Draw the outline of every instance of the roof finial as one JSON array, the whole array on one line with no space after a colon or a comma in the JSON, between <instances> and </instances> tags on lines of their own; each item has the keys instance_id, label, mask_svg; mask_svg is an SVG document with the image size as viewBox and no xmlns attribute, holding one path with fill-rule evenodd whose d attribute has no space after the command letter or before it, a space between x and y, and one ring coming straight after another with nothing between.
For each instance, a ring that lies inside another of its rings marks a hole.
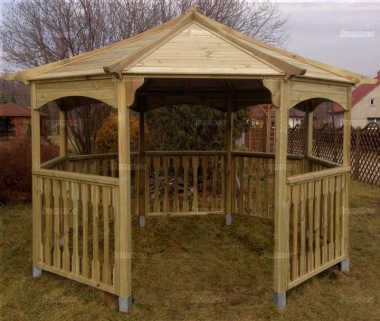
<instances>
[{"instance_id":1,"label":"roof finial","mask_svg":"<svg viewBox=\"0 0 380 321\"><path fill-rule=\"evenodd\" d=\"M193 4L192 3L188 10L188 12L198 12L198 11L195 5Z\"/></svg>"}]
</instances>

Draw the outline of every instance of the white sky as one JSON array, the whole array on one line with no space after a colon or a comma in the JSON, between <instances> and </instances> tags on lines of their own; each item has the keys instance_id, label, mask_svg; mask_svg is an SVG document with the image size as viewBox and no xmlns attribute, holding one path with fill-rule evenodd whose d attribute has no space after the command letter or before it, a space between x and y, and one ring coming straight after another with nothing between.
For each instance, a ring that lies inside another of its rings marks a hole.
<instances>
[{"instance_id":1,"label":"white sky","mask_svg":"<svg viewBox=\"0 0 380 321\"><path fill-rule=\"evenodd\" d=\"M288 15L288 24L290 36L290 42L285 49L287 50L315 60L369 76L375 77L380 67L380 1L285 1L277 0L280 10L285 16ZM357 38L351 37L341 37L342 30L347 31L368 31L374 33L374 37Z\"/></svg>"},{"instance_id":2,"label":"white sky","mask_svg":"<svg viewBox=\"0 0 380 321\"><path fill-rule=\"evenodd\" d=\"M325 1L311 0L295 1L273 0L279 3L279 8L284 16L288 16L288 31L290 35L290 42L285 49L299 55L369 76L375 77L380 67L380 0L371 0L364 2L358 0L348 1L335 0ZM357 38L351 37L341 37L341 31L366 31L374 33L374 37ZM0 10L2 4L10 0L0 0ZM4 66L0 62L0 70Z\"/></svg>"}]
</instances>

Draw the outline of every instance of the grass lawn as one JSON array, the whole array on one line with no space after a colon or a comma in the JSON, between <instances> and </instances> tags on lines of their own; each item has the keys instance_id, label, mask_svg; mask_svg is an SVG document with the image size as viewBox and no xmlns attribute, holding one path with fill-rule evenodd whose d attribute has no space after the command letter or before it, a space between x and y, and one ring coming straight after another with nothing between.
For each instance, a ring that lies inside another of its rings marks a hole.
<instances>
[{"instance_id":1,"label":"grass lawn","mask_svg":"<svg viewBox=\"0 0 380 321\"><path fill-rule=\"evenodd\" d=\"M258 320L356 320L380 320L380 254L380 188L352 181L350 207L356 215L350 215L350 251L351 273L342 273L335 267L317 276L288 292L288 307L281 312L272 305L273 263L266 253L273 253L273 223L267 221L246 216L236 216L231 227L224 226L224 217L218 216L183 218L148 218L146 228L137 228L137 219L134 220L133 229L134 252L132 289L135 302L129 315L118 313L117 297L101 291L46 272L40 278L32 279L32 228L31 205L20 205L12 207L0 207L0 320L24 321L67 320L215 320L251 321ZM369 215L358 215L369 208L376 213Z\"/></svg>"}]
</instances>

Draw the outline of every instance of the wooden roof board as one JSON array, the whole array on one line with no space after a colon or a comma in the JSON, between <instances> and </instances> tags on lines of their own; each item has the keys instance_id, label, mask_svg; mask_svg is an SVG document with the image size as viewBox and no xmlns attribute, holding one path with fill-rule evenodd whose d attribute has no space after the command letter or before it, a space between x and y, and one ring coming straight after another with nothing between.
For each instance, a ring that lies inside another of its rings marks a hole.
<instances>
[{"instance_id":1,"label":"wooden roof board","mask_svg":"<svg viewBox=\"0 0 380 321\"><path fill-rule=\"evenodd\" d=\"M166 71L168 73L176 73L181 72L199 74L199 71L220 74L230 73L245 74L281 75L282 73L243 50L233 45L221 37L200 26L196 23L192 23L184 30L134 66L123 72L140 73L161 73Z\"/></svg>"},{"instance_id":2,"label":"wooden roof board","mask_svg":"<svg viewBox=\"0 0 380 321\"><path fill-rule=\"evenodd\" d=\"M266 52L269 54L279 58L301 68L306 68L306 73L299 77L316 78L328 80L335 81L341 81L350 83L352 82L348 79L326 70L317 67L287 56L281 54L272 50L256 45L245 40L242 41L255 48L259 47L261 51Z\"/></svg>"},{"instance_id":3,"label":"wooden roof board","mask_svg":"<svg viewBox=\"0 0 380 321\"><path fill-rule=\"evenodd\" d=\"M126 56L134 53L140 50L150 43L165 35L172 28L167 28L165 29L129 43L124 44L124 45L113 49L109 51L105 51L89 57L82 60L76 61L46 72L38 76L32 78L33 80L60 77L58 76L66 77L70 75L76 76L85 74L86 75L104 74L103 66L112 63L116 60L121 59Z\"/></svg>"}]
</instances>

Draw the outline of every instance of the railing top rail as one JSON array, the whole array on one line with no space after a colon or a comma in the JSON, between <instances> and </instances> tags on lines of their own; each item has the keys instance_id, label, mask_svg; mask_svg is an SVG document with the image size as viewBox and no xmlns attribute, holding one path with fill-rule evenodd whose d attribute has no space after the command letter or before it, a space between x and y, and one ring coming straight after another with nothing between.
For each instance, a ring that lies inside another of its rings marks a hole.
<instances>
[{"instance_id":1,"label":"railing top rail","mask_svg":"<svg viewBox=\"0 0 380 321\"><path fill-rule=\"evenodd\" d=\"M146 150L145 155L152 156L178 156L185 155L189 156L206 155L226 155L226 151L147 151Z\"/></svg>"},{"instance_id":2,"label":"railing top rail","mask_svg":"<svg viewBox=\"0 0 380 321\"><path fill-rule=\"evenodd\" d=\"M322 159L318 157L312 156L307 156L306 158L311 161L317 163L321 164L327 167L332 168L340 167L342 166L341 164L326 160Z\"/></svg>"},{"instance_id":3,"label":"railing top rail","mask_svg":"<svg viewBox=\"0 0 380 321\"><path fill-rule=\"evenodd\" d=\"M246 151L234 151L231 153L235 156L258 157L261 158L275 158L275 153L254 152ZM303 155L298 155L288 154L287 157L289 159L293 159L302 160L306 157Z\"/></svg>"},{"instance_id":4,"label":"railing top rail","mask_svg":"<svg viewBox=\"0 0 380 321\"><path fill-rule=\"evenodd\" d=\"M41 164L41 168L45 169L49 169L55 166L56 165L64 163L66 161L66 157L62 156L58 156L60 157L57 157Z\"/></svg>"},{"instance_id":5,"label":"railing top rail","mask_svg":"<svg viewBox=\"0 0 380 321\"><path fill-rule=\"evenodd\" d=\"M307 173L296 175L289 177L286 178L287 185L293 185L299 183L303 183L318 180L325 178L339 175L347 173L350 173L350 167L348 166L346 167L340 167L328 169L323 170L315 172Z\"/></svg>"},{"instance_id":6,"label":"railing top rail","mask_svg":"<svg viewBox=\"0 0 380 321\"><path fill-rule=\"evenodd\" d=\"M87 174L67 172L63 171L55 170L41 169L33 170L33 175L37 175L43 177L54 179L58 179L73 182L86 183L94 185L115 187L119 186L119 179L117 178Z\"/></svg>"}]
</instances>

